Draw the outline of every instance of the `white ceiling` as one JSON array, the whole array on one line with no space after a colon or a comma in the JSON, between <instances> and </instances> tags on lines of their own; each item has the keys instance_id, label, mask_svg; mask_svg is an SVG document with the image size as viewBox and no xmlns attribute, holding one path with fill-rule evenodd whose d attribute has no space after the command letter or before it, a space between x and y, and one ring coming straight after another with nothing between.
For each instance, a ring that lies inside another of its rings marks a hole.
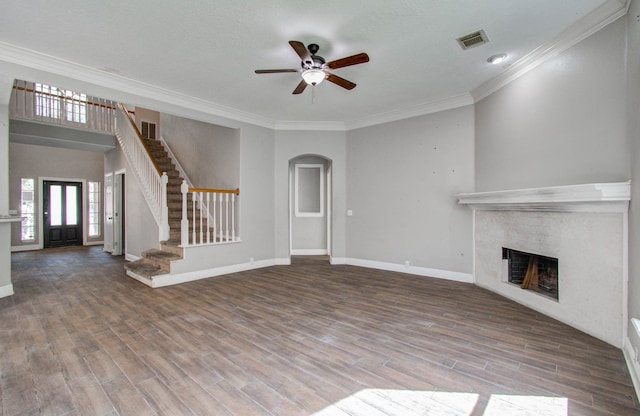
<instances>
[{"instance_id":1,"label":"white ceiling","mask_svg":"<svg viewBox=\"0 0 640 416\"><path fill-rule=\"evenodd\" d=\"M46 69L48 60L82 65L77 74L91 73L91 79L115 83L124 89L129 84L194 101L222 114L263 120L262 124L282 125L309 122L333 122L348 126L372 124L368 120L397 118L435 106L454 106L474 102L471 93L527 66L558 45L568 44L625 9L625 0L333 0L313 1L301 0L169 1L147 0L29 0L2 2L0 17L0 59ZM299 68L301 61L288 44L289 40L320 44L319 54L328 61L363 52L370 56L370 63L335 70L335 74L357 83L357 87L349 92L327 81L298 95L291 94L301 78L295 73L256 75L254 69ZM486 32L490 42L464 52L454 39L480 29ZM508 53L508 60L500 66L488 64L485 59L496 53Z\"/></svg>"}]
</instances>

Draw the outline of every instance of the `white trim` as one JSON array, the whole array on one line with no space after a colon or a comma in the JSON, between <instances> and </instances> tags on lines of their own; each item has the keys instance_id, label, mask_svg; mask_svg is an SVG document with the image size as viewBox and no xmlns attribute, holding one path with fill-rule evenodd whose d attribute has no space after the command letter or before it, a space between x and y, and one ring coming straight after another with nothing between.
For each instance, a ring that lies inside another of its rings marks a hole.
<instances>
[{"instance_id":1,"label":"white trim","mask_svg":"<svg viewBox=\"0 0 640 416\"><path fill-rule=\"evenodd\" d=\"M631 183L628 181L616 183L599 183L533 188L471 193L461 193L457 195L459 204L468 205L474 209L489 210L524 210L547 211L562 211L575 212L579 211L602 212L625 212L631 197Z\"/></svg>"},{"instance_id":2,"label":"white trim","mask_svg":"<svg viewBox=\"0 0 640 416\"><path fill-rule=\"evenodd\" d=\"M88 83L122 93L119 97L113 97L117 101L129 102L125 97L133 95L147 98L202 113L214 115L267 128L274 128L275 121L261 116L218 104L181 93L103 71L56 57L6 43L0 41L0 55L5 62ZM86 91L92 95L101 96L91 91Z\"/></svg>"},{"instance_id":3,"label":"white trim","mask_svg":"<svg viewBox=\"0 0 640 416\"><path fill-rule=\"evenodd\" d=\"M631 0L609 0L556 37L513 64L496 77L487 81L470 92L425 103L410 107L377 114L350 121L305 121L275 120L256 114L250 113L149 84L45 54L6 43L0 41L0 51L1 61L9 64L88 83L117 92L112 99L127 102L131 95L143 97L203 114L208 114L258 126L279 130L346 131L433 113L473 104L501 88L544 62L576 44L618 18L626 14ZM18 68L5 68L6 73L18 73ZM90 94L100 96L100 92L84 89ZM31 75L46 78L43 74ZM24 68L19 69L24 74Z\"/></svg>"},{"instance_id":4,"label":"white trim","mask_svg":"<svg viewBox=\"0 0 640 416\"><path fill-rule=\"evenodd\" d=\"M476 102L477 102L502 88L542 64L555 57L600 30L604 27L626 14L630 5L630 0L609 0L552 39L509 66L497 76L485 82L470 92Z\"/></svg>"},{"instance_id":5,"label":"white trim","mask_svg":"<svg viewBox=\"0 0 640 416\"><path fill-rule=\"evenodd\" d=\"M625 360L637 397L640 397L640 367L639 363L635 359L635 352L632 344L628 336L624 341L623 349L622 349Z\"/></svg>"},{"instance_id":6,"label":"white trim","mask_svg":"<svg viewBox=\"0 0 640 416\"><path fill-rule=\"evenodd\" d=\"M30 251L42 249L41 248L38 244L31 244L29 245L28 245L11 246L11 252L15 252Z\"/></svg>"},{"instance_id":7,"label":"white trim","mask_svg":"<svg viewBox=\"0 0 640 416\"><path fill-rule=\"evenodd\" d=\"M104 241L88 241L90 242L86 242L82 245L87 246L104 245Z\"/></svg>"},{"instance_id":8,"label":"white trim","mask_svg":"<svg viewBox=\"0 0 640 416\"><path fill-rule=\"evenodd\" d=\"M346 265L347 263L347 259L344 257L330 257L329 261L331 265Z\"/></svg>"},{"instance_id":9,"label":"white trim","mask_svg":"<svg viewBox=\"0 0 640 416\"><path fill-rule=\"evenodd\" d=\"M7 284L9 285L1 286L0 287L0 298L6 297L14 295L13 285L11 284Z\"/></svg>"},{"instance_id":10,"label":"white trim","mask_svg":"<svg viewBox=\"0 0 640 416\"><path fill-rule=\"evenodd\" d=\"M276 121L273 127L275 130L284 131L346 131L346 126L344 122L336 121Z\"/></svg>"},{"instance_id":11,"label":"white trim","mask_svg":"<svg viewBox=\"0 0 640 416\"><path fill-rule=\"evenodd\" d=\"M344 263L331 263L334 264L344 264L389 271L436 278L461 282L466 283L473 283L473 278L472 274L468 273L457 272L416 266L407 266L399 264L352 258L344 258Z\"/></svg>"},{"instance_id":12,"label":"white trim","mask_svg":"<svg viewBox=\"0 0 640 416\"><path fill-rule=\"evenodd\" d=\"M409 108L399 109L377 114L371 115L361 119L346 122L346 131L406 119L444 111L462 107L474 104L473 97L468 92L457 96L449 97L420 104Z\"/></svg>"},{"instance_id":13,"label":"white trim","mask_svg":"<svg viewBox=\"0 0 640 416\"><path fill-rule=\"evenodd\" d=\"M328 251L325 249L292 249L291 251L291 255L327 255Z\"/></svg>"},{"instance_id":14,"label":"white trim","mask_svg":"<svg viewBox=\"0 0 640 416\"><path fill-rule=\"evenodd\" d=\"M276 258L275 261L275 265L291 265L291 261L290 257L288 258Z\"/></svg>"},{"instance_id":15,"label":"white trim","mask_svg":"<svg viewBox=\"0 0 640 416\"><path fill-rule=\"evenodd\" d=\"M276 265L276 259L264 260L226 266L189 272L174 274L167 274L155 276L151 279L138 275L127 270L127 275L153 288L157 288L167 286L224 275L250 270L268 267Z\"/></svg>"},{"instance_id":16,"label":"white trim","mask_svg":"<svg viewBox=\"0 0 640 416\"><path fill-rule=\"evenodd\" d=\"M141 259L142 257L134 255L129 253L125 253L124 256L125 256L125 260L131 262L136 261Z\"/></svg>"}]
</instances>

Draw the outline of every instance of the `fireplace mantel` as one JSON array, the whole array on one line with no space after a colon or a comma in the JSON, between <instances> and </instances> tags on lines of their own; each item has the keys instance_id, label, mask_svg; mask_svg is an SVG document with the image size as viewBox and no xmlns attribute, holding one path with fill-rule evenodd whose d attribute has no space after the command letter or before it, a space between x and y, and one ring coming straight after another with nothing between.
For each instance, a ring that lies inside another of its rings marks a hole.
<instances>
[{"instance_id":1,"label":"fireplace mantel","mask_svg":"<svg viewBox=\"0 0 640 416\"><path fill-rule=\"evenodd\" d=\"M626 210L631 197L630 181L613 183L598 183L522 189L469 193L461 193L457 195L458 203L466 205L478 210L506 210L529 211L615 211Z\"/></svg>"}]
</instances>

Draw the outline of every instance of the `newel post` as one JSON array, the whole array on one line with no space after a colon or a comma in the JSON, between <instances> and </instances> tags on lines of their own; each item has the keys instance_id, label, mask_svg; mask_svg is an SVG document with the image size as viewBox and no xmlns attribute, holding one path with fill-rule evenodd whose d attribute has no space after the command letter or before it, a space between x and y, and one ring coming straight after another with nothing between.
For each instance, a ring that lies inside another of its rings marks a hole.
<instances>
[{"instance_id":1,"label":"newel post","mask_svg":"<svg viewBox=\"0 0 640 416\"><path fill-rule=\"evenodd\" d=\"M181 244L183 247L188 245L189 235L189 222L187 212L187 196L189 189L188 183L184 180L181 186L182 198L182 208L181 231Z\"/></svg>"},{"instance_id":2,"label":"newel post","mask_svg":"<svg viewBox=\"0 0 640 416\"><path fill-rule=\"evenodd\" d=\"M170 229L168 217L167 187L168 181L168 176L166 172L163 172L161 179L162 186L161 187L161 236L160 241L166 241L170 239Z\"/></svg>"}]
</instances>

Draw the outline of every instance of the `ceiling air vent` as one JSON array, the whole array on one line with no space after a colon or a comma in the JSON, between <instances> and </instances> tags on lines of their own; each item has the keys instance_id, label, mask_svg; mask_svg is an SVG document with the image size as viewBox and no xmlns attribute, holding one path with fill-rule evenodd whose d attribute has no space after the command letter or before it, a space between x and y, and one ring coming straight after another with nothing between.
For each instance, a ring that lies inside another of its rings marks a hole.
<instances>
[{"instance_id":1,"label":"ceiling air vent","mask_svg":"<svg viewBox=\"0 0 640 416\"><path fill-rule=\"evenodd\" d=\"M461 37L456 40L464 51L465 50L475 47L479 46L488 42L488 38L483 30L480 30L475 32Z\"/></svg>"}]
</instances>

